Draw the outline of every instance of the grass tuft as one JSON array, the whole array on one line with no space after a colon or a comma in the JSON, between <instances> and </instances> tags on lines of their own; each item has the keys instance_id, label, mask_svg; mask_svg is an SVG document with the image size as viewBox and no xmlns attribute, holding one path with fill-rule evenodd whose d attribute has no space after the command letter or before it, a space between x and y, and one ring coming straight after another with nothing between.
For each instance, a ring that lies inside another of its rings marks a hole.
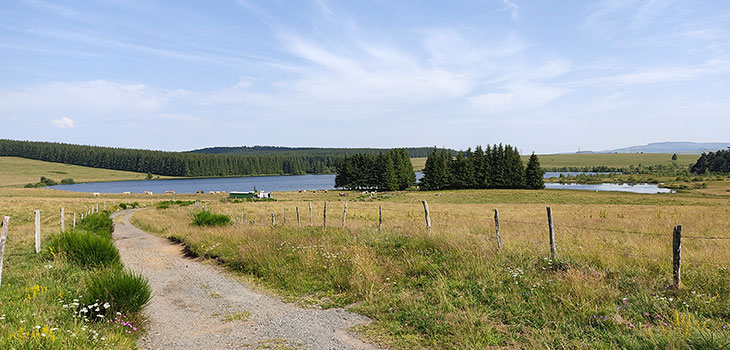
<instances>
[{"instance_id":1,"label":"grass tuft","mask_svg":"<svg viewBox=\"0 0 730 350\"><path fill-rule=\"evenodd\" d=\"M200 211L194 214L193 224L199 226L224 226L230 224L231 221L229 216L222 214L214 214L207 211Z\"/></svg>"},{"instance_id":2,"label":"grass tuft","mask_svg":"<svg viewBox=\"0 0 730 350\"><path fill-rule=\"evenodd\" d=\"M141 275L130 271L118 268L110 268L101 270L89 277L86 284L87 290L84 300L88 304L98 302L109 302L110 306L105 314L109 315L113 315L117 312L124 314L137 313L148 303L151 297L151 291L147 279Z\"/></svg>"},{"instance_id":3,"label":"grass tuft","mask_svg":"<svg viewBox=\"0 0 730 350\"><path fill-rule=\"evenodd\" d=\"M48 252L53 252L62 254L69 260L82 267L97 267L112 266L121 264L120 256L118 251L110 238L81 230L67 231L58 235L51 237Z\"/></svg>"}]
</instances>

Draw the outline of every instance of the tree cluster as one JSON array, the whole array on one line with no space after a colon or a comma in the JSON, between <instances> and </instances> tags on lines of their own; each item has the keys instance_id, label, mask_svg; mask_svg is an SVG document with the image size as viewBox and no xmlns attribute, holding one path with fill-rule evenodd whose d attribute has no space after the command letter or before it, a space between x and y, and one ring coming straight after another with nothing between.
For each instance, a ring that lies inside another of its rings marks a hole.
<instances>
[{"instance_id":1,"label":"tree cluster","mask_svg":"<svg viewBox=\"0 0 730 350\"><path fill-rule=\"evenodd\" d=\"M531 155L527 170L522 162L519 152L515 147L500 144L483 148L478 145L474 151L470 149L453 157L446 152L439 150L434 150L428 158L423 171L424 176L421 180L420 187L425 190L458 189L489 189L493 188L512 189L526 188L535 189L544 188L543 173L536 155Z\"/></svg>"},{"instance_id":2,"label":"tree cluster","mask_svg":"<svg viewBox=\"0 0 730 350\"><path fill-rule=\"evenodd\" d=\"M338 157L334 156L276 155L219 155L102 147L58 143L0 140L0 156L10 156L100 168L129 171L170 176L188 176L192 177L215 176L299 174L313 174L334 173Z\"/></svg>"},{"instance_id":3,"label":"tree cluster","mask_svg":"<svg viewBox=\"0 0 730 350\"><path fill-rule=\"evenodd\" d=\"M730 173L730 148L725 150L719 150L716 152L702 153L700 157L697 161L691 168L691 172L697 174L704 174L708 172L717 173L723 173L725 174Z\"/></svg>"},{"instance_id":4,"label":"tree cluster","mask_svg":"<svg viewBox=\"0 0 730 350\"><path fill-rule=\"evenodd\" d=\"M242 146L240 147L213 147L194 150L188 152L192 153L215 154L242 155L272 155L301 157L302 156L336 157L351 156L359 154L377 155L388 151L387 149L369 148L327 148L305 147L289 147L267 146ZM430 147L407 147L406 150L409 158L414 158L427 157L434 149ZM458 153L455 150L448 149L447 151L454 155Z\"/></svg>"},{"instance_id":5,"label":"tree cluster","mask_svg":"<svg viewBox=\"0 0 730 350\"><path fill-rule=\"evenodd\" d=\"M374 189L384 191L403 190L408 188L415 184L416 178L406 148L400 148L376 155L370 154L357 154L341 158L337 166L337 174L335 180L335 187L350 189Z\"/></svg>"}]
</instances>

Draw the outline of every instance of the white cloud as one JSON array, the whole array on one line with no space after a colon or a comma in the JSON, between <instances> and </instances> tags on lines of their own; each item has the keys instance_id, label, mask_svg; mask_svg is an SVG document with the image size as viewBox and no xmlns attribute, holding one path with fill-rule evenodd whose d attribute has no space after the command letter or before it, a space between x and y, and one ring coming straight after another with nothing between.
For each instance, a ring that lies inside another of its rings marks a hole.
<instances>
[{"instance_id":1,"label":"white cloud","mask_svg":"<svg viewBox=\"0 0 730 350\"><path fill-rule=\"evenodd\" d=\"M569 92L569 90L564 88L548 86L534 83L528 84L518 84L507 87L506 91L489 93L471 97L469 100L473 105L481 110L488 112L503 112L517 110L521 110L538 107L546 104L556 99Z\"/></svg>"},{"instance_id":2,"label":"white cloud","mask_svg":"<svg viewBox=\"0 0 730 350\"><path fill-rule=\"evenodd\" d=\"M170 99L183 95L183 91L170 91L154 89L143 84L129 83L120 83L101 80L86 81L54 82L33 85L11 90L0 90L0 100L7 101L0 106L0 112L11 114L37 115L55 113L72 114L76 116L93 116L97 118L107 116L118 116L122 115L133 116L158 111L164 107Z\"/></svg>"},{"instance_id":3,"label":"white cloud","mask_svg":"<svg viewBox=\"0 0 730 350\"><path fill-rule=\"evenodd\" d=\"M697 65L680 65L643 67L613 75L599 76L574 82L579 85L598 86L624 86L639 85L660 84L693 81L706 77L730 73L730 60L726 59L713 59Z\"/></svg>"},{"instance_id":4,"label":"white cloud","mask_svg":"<svg viewBox=\"0 0 730 350\"><path fill-rule=\"evenodd\" d=\"M55 119L51 121L51 124L55 126L56 127L64 129L67 128L74 128L74 120L65 116L59 119Z\"/></svg>"},{"instance_id":5,"label":"white cloud","mask_svg":"<svg viewBox=\"0 0 730 350\"><path fill-rule=\"evenodd\" d=\"M509 10L511 16L513 20L518 20L519 18L519 13L520 7L514 2L510 0L502 0L503 4L505 5L505 9Z\"/></svg>"}]
</instances>

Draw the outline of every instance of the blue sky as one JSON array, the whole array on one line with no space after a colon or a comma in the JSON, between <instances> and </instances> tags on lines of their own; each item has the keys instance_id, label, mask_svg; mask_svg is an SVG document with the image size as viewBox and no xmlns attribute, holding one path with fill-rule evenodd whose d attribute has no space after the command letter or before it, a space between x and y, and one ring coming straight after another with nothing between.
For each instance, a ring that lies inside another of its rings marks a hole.
<instances>
[{"instance_id":1,"label":"blue sky","mask_svg":"<svg viewBox=\"0 0 730 350\"><path fill-rule=\"evenodd\" d=\"M659 141L730 141L730 4L726 1L615 0L593 1L376 1L282 0L152 1L99 0L77 1L26 0L1 2L0 16L0 138L53 141L122 147L185 150L208 146L259 145L349 147L443 146L461 149L479 144L511 143L524 152L547 153L607 149Z\"/></svg>"}]
</instances>

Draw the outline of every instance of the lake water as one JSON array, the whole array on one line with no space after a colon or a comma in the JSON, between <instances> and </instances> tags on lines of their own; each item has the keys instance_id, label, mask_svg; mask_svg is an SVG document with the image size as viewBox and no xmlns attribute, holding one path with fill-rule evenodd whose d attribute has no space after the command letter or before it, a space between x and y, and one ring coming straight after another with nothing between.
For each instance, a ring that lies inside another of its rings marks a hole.
<instances>
[{"instance_id":1,"label":"lake water","mask_svg":"<svg viewBox=\"0 0 730 350\"><path fill-rule=\"evenodd\" d=\"M560 177L561 173L564 176L576 176L581 174L590 175L607 175L612 173L606 172L545 172L543 177L546 179L551 178L556 178Z\"/></svg>"},{"instance_id":2,"label":"lake water","mask_svg":"<svg viewBox=\"0 0 730 350\"><path fill-rule=\"evenodd\" d=\"M578 190L601 191L611 191L626 192L650 194L659 193L671 193L672 189L662 188L655 184L616 184L611 183L593 184L571 184L547 183L544 185L549 189L561 189Z\"/></svg>"},{"instance_id":3,"label":"lake water","mask_svg":"<svg viewBox=\"0 0 730 350\"><path fill-rule=\"evenodd\" d=\"M163 193L167 191L175 191L179 193L194 193L200 190L205 192L212 191L250 191L255 188L261 191L288 191L334 189L334 183L335 175L298 175L296 176L265 176L221 178L185 179L127 181L88 183L69 185L57 185L50 188L68 191L81 192L120 193L124 192L141 193L148 191L155 193ZM627 185L609 184L599 184L595 185L581 184L564 184L550 183L545 186L552 189L590 190L592 191L617 191L641 193L666 193L672 191L650 184ZM559 173L545 173L546 178L559 176ZM416 173L418 179L422 178L422 173ZM575 175L579 173L563 173Z\"/></svg>"}]
</instances>

